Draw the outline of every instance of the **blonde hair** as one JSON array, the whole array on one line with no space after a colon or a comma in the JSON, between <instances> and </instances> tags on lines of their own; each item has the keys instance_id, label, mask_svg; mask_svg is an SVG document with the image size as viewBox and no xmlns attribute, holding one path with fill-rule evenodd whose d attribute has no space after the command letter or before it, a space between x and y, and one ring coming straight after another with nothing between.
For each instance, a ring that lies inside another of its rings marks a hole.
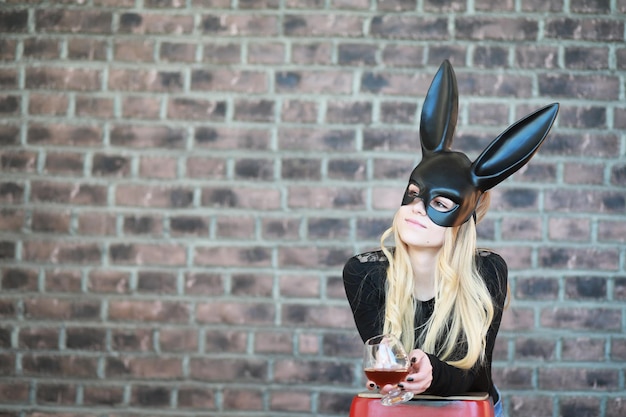
<instances>
[{"instance_id":1,"label":"blonde hair","mask_svg":"<svg viewBox=\"0 0 626 417\"><path fill-rule=\"evenodd\" d=\"M415 340L415 317L417 305L413 296L414 288L413 274L406 245L401 240L396 227L397 213L391 227L381 236L381 247L389 262L387 271L385 312L383 332L393 334L400 338L408 352L417 346L425 352L433 354L452 365L464 369L470 369L476 362L484 360L485 356L486 335L494 315L494 308L492 299L484 281L478 272L475 258L477 250L475 221L471 219L459 226L446 228L443 246L438 253L435 277L435 308L433 314L423 327L418 329L418 340ZM487 212L490 201L489 193L483 193L476 211L476 223L480 222ZM392 234L395 241L395 248L393 252L385 246L385 242Z\"/></svg>"}]
</instances>

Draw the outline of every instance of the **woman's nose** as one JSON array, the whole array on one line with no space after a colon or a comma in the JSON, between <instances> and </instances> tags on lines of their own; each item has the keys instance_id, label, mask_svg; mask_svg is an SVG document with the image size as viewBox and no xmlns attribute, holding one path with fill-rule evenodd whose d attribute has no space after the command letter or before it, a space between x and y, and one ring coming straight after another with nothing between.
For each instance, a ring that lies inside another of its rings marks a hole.
<instances>
[{"instance_id":1,"label":"woman's nose","mask_svg":"<svg viewBox=\"0 0 626 417\"><path fill-rule=\"evenodd\" d=\"M420 198L415 198L414 202L413 203L412 210L414 213L425 214L426 212L424 201Z\"/></svg>"}]
</instances>

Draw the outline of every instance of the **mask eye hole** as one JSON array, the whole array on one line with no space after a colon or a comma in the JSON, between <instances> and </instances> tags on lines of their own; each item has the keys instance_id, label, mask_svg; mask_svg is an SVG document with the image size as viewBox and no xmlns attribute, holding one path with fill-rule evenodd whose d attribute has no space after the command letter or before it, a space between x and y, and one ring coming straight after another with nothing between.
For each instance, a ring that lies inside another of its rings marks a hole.
<instances>
[{"instance_id":1,"label":"mask eye hole","mask_svg":"<svg viewBox=\"0 0 626 417\"><path fill-rule=\"evenodd\" d=\"M459 205L455 203L450 199L442 196L437 196L430 201L430 206L437 211L442 213L449 212Z\"/></svg>"}]
</instances>

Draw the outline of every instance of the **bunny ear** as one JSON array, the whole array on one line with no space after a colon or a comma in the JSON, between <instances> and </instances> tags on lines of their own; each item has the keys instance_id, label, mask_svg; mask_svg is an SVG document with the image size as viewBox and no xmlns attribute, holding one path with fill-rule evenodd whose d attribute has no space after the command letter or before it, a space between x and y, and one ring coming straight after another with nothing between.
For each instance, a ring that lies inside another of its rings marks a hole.
<instances>
[{"instance_id":1,"label":"bunny ear","mask_svg":"<svg viewBox=\"0 0 626 417\"><path fill-rule=\"evenodd\" d=\"M426 96L421 113L420 132L422 151L425 153L451 149L454 131L456 127L458 112L458 92L455 74L453 68L448 60L444 60L433 80Z\"/></svg>"},{"instance_id":2,"label":"bunny ear","mask_svg":"<svg viewBox=\"0 0 626 417\"><path fill-rule=\"evenodd\" d=\"M472 173L477 187L483 191L489 190L507 178L527 163L539 148L550 130L558 113L559 103L553 103L527 116L513 124L490 144L472 164Z\"/></svg>"}]
</instances>

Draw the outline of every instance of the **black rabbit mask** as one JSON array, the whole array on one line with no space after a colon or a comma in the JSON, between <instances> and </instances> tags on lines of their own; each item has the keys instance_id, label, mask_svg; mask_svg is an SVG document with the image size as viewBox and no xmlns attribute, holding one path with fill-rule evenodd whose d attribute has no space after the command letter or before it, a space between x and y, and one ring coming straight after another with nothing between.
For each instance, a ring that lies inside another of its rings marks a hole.
<instances>
[{"instance_id":1,"label":"black rabbit mask","mask_svg":"<svg viewBox=\"0 0 626 417\"><path fill-rule=\"evenodd\" d=\"M446 227L458 226L466 222L473 214L483 193L503 181L527 163L540 147L547 135L556 117L559 105L555 103L538 110L516 122L491 142L475 161L471 161L464 153L450 150L458 114L458 92L455 74L449 61L444 60L432 82L425 99L421 115L420 132L422 159L412 172L401 205L408 205L416 198L422 199L428 216L436 224ZM442 199L437 197L443 197L448 204L440 205Z\"/></svg>"}]
</instances>

